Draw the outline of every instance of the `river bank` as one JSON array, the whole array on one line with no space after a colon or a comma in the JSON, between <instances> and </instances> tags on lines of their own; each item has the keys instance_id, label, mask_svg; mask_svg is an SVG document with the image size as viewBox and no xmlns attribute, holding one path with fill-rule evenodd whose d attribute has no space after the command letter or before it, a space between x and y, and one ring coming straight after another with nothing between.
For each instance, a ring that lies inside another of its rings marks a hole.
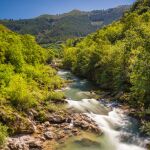
<instances>
[{"instance_id":1,"label":"river bank","mask_svg":"<svg viewBox=\"0 0 150 150\"><path fill-rule=\"evenodd\" d=\"M96 122L86 115L82 113L73 112L71 109L64 109L63 111L53 112L47 112L47 114L44 118L44 122L38 121L39 113L37 110L33 109L28 111L28 120L29 124L27 129L21 129L21 133L17 133L13 136L9 137L8 139L5 147L0 149L7 150L37 150L54 150L61 144L71 137L80 136L85 132L92 133L99 136L103 134L102 132L96 123ZM63 99L63 100L57 102L59 103L63 103L63 106L64 104L66 108L68 108L68 104L67 100ZM66 86L70 83L74 82L70 80L66 81ZM16 126L16 124L13 125Z\"/></svg>"},{"instance_id":2,"label":"river bank","mask_svg":"<svg viewBox=\"0 0 150 150\"><path fill-rule=\"evenodd\" d=\"M56 150L67 150L71 147L72 150L85 150L125 150L131 148L134 150L145 150L148 144L148 140L138 134L139 130L138 122L132 118L128 117L124 111L126 109L119 108L116 103L107 102L101 98L99 99L93 91L95 90L94 86L86 80L79 79L67 71L60 70L58 73L61 77L69 81L66 87L62 90L67 98L66 101L67 110L65 113L60 111L60 112L48 114L46 121L42 123L36 122L32 120L32 123L34 131L32 134L25 134L13 136L8 139L7 147L4 149L11 150ZM33 115L36 115L36 112L34 111Z\"/></svg>"},{"instance_id":3,"label":"river bank","mask_svg":"<svg viewBox=\"0 0 150 150\"><path fill-rule=\"evenodd\" d=\"M11 137L8 140L7 147L4 149L17 150L30 150L34 149L39 150L54 150L58 144L63 143L69 138L75 136L81 135L82 132L85 131L91 132L101 136L102 132L95 123L94 121L85 115L80 113L65 113L62 117L62 112L61 112L57 114L55 113L50 115L46 122L42 123L35 123L34 126L35 130L34 133L30 134L18 135Z\"/></svg>"},{"instance_id":4,"label":"river bank","mask_svg":"<svg viewBox=\"0 0 150 150\"><path fill-rule=\"evenodd\" d=\"M98 147L94 149L103 150L125 150L131 148L134 150L140 150L147 149L146 147L148 146L149 142L148 137L142 136L139 129L140 128L138 120L129 116L128 115L130 110L133 110L126 106L128 105L123 105L113 101L110 99L115 97L110 96L110 98L106 97L106 95L102 97L102 95L97 97L94 92L94 91L98 89L89 81L85 79L81 79L75 76L69 72L67 71L60 71L58 74L64 78L68 77L74 81L74 82L70 84L68 88L64 90L65 94L68 98L69 108L75 112L85 113L88 117L92 118L103 132L104 133L100 140L101 147ZM77 149L81 150L85 148L81 146L80 149L76 144L72 150ZM69 145L74 145L74 141L73 143ZM93 148L86 148L90 150Z\"/></svg>"}]
</instances>

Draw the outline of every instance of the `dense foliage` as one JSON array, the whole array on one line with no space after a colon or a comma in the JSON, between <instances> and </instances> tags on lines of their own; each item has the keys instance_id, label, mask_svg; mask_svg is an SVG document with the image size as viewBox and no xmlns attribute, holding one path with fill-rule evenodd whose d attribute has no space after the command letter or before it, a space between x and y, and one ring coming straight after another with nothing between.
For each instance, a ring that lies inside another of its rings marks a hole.
<instances>
[{"instance_id":1,"label":"dense foliage","mask_svg":"<svg viewBox=\"0 0 150 150\"><path fill-rule=\"evenodd\" d=\"M5 142L7 135L8 137L7 132L7 127L0 124L0 145L3 145Z\"/></svg>"},{"instance_id":2,"label":"dense foliage","mask_svg":"<svg viewBox=\"0 0 150 150\"><path fill-rule=\"evenodd\" d=\"M52 42L63 41L69 38L76 37L82 37L90 33L95 31L99 28L112 22L118 19L122 16L123 12L129 8L129 6L121 6L119 7L106 10L100 10L89 12L84 12L76 10L71 11L71 12L60 15L43 15L39 17L31 19L15 20L1 20L0 23L3 24L12 30L22 34L30 34L35 35L38 42L38 43L42 44L46 44Z\"/></svg>"},{"instance_id":3,"label":"dense foliage","mask_svg":"<svg viewBox=\"0 0 150 150\"><path fill-rule=\"evenodd\" d=\"M99 30L95 33L89 35L78 43L76 40L67 40L64 50L64 56L63 63L65 68L71 69L74 73L92 80L99 85L104 88L112 91L115 93L122 93L120 99L127 102L136 108L142 110L137 112L139 116L144 116L145 118L149 118L150 112L150 27L150 4L149 0L138 0L133 6L129 12L125 13L123 18L119 21L115 22L110 25Z\"/></svg>"},{"instance_id":4,"label":"dense foliage","mask_svg":"<svg viewBox=\"0 0 150 150\"><path fill-rule=\"evenodd\" d=\"M42 121L47 113L47 111L56 111L61 108L51 102L51 98L56 100L61 99L64 97L61 93L55 93L54 90L58 88L62 87L63 81L56 75L56 71L46 64L47 60L52 61L50 60L52 53L49 49L48 53L44 48L42 48L38 45L33 37L29 35L20 35L13 32L4 27L4 26L0 25L0 145L3 143L6 135L6 128L1 124L5 124L8 128L9 133L21 132L29 129L27 125L29 125L28 117L29 109L33 109L38 111L37 116L38 120Z\"/></svg>"},{"instance_id":5,"label":"dense foliage","mask_svg":"<svg viewBox=\"0 0 150 150\"><path fill-rule=\"evenodd\" d=\"M48 44L43 44L41 45L42 47L47 49L49 58L48 57L48 61L50 61L50 62L55 58L62 58L63 52L63 44L61 43L50 43Z\"/></svg>"}]
</instances>

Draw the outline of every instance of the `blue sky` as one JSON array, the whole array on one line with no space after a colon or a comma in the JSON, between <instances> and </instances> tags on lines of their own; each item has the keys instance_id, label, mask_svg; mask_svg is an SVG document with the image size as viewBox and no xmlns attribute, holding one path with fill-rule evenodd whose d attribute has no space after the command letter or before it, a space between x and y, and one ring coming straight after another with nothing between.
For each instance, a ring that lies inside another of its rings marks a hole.
<instances>
[{"instance_id":1,"label":"blue sky","mask_svg":"<svg viewBox=\"0 0 150 150\"><path fill-rule=\"evenodd\" d=\"M31 18L44 14L58 14L70 11L74 9L77 9L86 11L93 10L98 9L96 10L111 8L120 5L132 4L135 0L0 0L0 19L4 19L5 18L10 19L10 18L14 19Z\"/></svg>"}]
</instances>

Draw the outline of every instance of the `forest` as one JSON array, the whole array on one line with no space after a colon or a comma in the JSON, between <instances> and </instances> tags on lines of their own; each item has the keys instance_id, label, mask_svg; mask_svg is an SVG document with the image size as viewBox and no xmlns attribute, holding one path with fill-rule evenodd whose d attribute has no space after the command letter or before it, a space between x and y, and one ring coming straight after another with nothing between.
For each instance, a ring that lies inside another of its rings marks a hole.
<instances>
[{"instance_id":1,"label":"forest","mask_svg":"<svg viewBox=\"0 0 150 150\"><path fill-rule=\"evenodd\" d=\"M42 48L36 43L35 38L30 35L20 35L11 31L2 25L0 25L0 123L0 146L4 143L7 135L13 135L17 133L32 132L32 130L28 127L32 125L28 120L29 111L33 108L38 111L36 120L40 121L44 121L47 112L53 112L58 111L64 109L62 105L55 105L55 103L52 103L51 100L62 100L64 96L62 92L54 92L54 90L63 86L63 80L56 75L56 70L52 68L48 65L47 61L50 63L52 57L49 52Z\"/></svg>"},{"instance_id":2,"label":"forest","mask_svg":"<svg viewBox=\"0 0 150 150\"><path fill-rule=\"evenodd\" d=\"M94 82L104 89L116 93L121 93L119 99L123 102L127 103L133 107L137 108L138 110L136 115L142 117L143 121L143 127L150 135L150 122L146 120L150 114L150 27L150 0L138 0L132 7L129 12L125 13L122 19L109 25L98 31L89 35L83 39L69 39L64 46L63 64L66 69L71 69L72 72L82 77L84 77Z\"/></svg>"},{"instance_id":3,"label":"forest","mask_svg":"<svg viewBox=\"0 0 150 150\"><path fill-rule=\"evenodd\" d=\"M21 34L30 34L36 36L36 41L41 44L47 44L51 43L64 42L66 39L76 37L82 37L97 30L99 28L103 27L103 26L111 23L116 20L120 19L125 11L129 9L129 7L131 6L126 5L122 6L105 10L100 10L87 12L78 10L73 10L67 13L55 15L47 15L47 14L36 17L32 19L28 19L12 20L13 19L7 20L9 19L0 20L0 23L4 25L10 29L11 30L17 32Z\"/></svg>"}]
</instances>

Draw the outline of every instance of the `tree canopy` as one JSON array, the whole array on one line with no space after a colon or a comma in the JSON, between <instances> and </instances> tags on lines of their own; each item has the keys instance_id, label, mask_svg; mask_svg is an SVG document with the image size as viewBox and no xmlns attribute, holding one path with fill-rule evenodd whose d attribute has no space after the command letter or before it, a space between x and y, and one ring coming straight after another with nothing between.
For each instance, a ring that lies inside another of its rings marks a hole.
<instances>
[{"instance_id":1,"label":"tree canopy","mask_svg":"<svg viewBox=\"0 0 150 150\"><path fill-rule=\"evenodd\" d=\"M140 109L144 115L149 115L150 105L150 27L150 4L149 0L138 0L133 6L130 11L125 13L122 19L107 26L88 36L76 43L76 40L70 40L65 44L64 49L64 56L63 61L64 67L72 70L76 74L87 78L93 81L100 86L105 89L110 90L114 92L123 92L122 99L127 102L131 105L135 107Z\"/></svg>"},{"instance_id":2,"label":"tree canopy","mask_svg":"<svg viewBox=\"0 0 150 150\"><path fill-rule=\"evenodd\" d=\"M28 123L29 123L27 114L29 110L33 108L38 111L38 117L37 117L39 121L43 121L46 114L50 111L57 111L60 107L55 105L50 102L51 99L55 99L56 96L58 99L62 99L63 95L60 93L55 94L54 90L58 88L62 87L63 83L62 79L59 78L56 74L56 70L50 67L46 62L50 60L52 52L48 51L40 46L36 43L35 38L30 35L20 35L11 31L2 25L0 25L0 145L3 144L7 135L7 128L10 134L12 134L20 131L21 132L28 128ZM53 95L53 98L48 95Z\"/></svg>"}]
</instances>

